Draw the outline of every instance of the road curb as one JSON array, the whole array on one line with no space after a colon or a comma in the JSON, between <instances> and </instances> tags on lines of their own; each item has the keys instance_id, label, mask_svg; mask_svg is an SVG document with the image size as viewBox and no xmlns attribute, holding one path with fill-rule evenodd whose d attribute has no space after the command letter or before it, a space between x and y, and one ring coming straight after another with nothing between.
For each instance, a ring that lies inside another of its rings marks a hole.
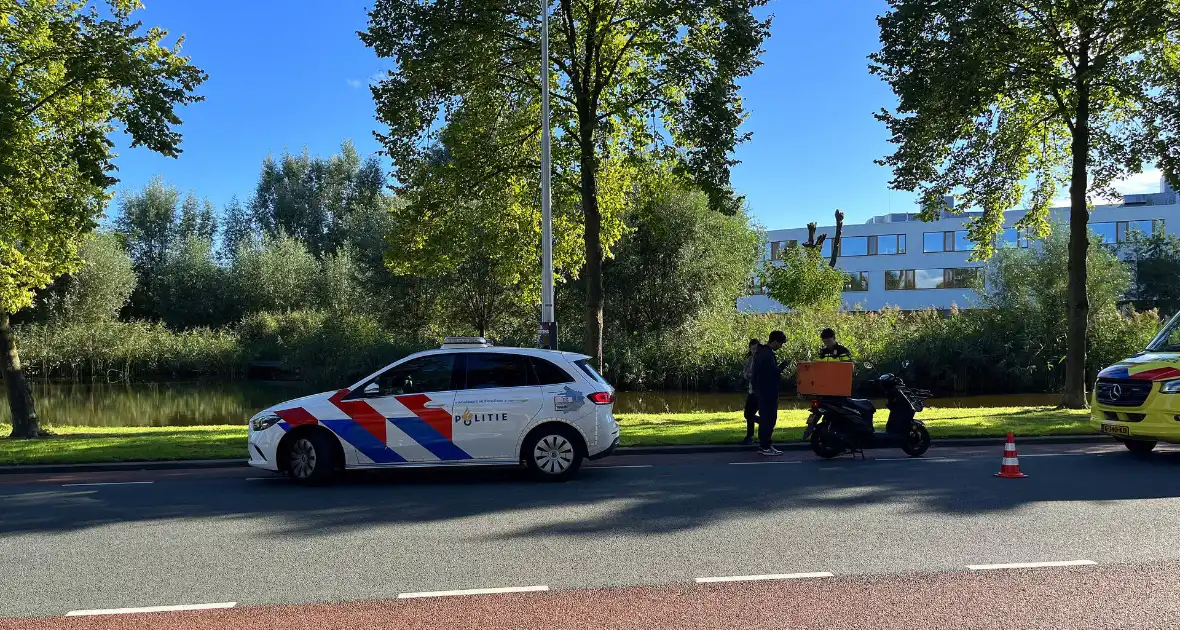
<instances>
[{"instance_id":1,"label":"road curb","mask_svg":"<svg viewBox=\"0 0 1180 630\"><path fill-rule=\"evenodd\" d=\"M221 459L217 460L191 460L124 462L81 464L16 465L0 466L0 475L31 473L70 473L165 470L205 469L244 467L248 464L246 459ZM684 445L672 446L619 447L614 455L664 455L744 452L749 451L754 447L747 445ZM1110 442L1110 438L1100 435L1078 435L1074 436L1058 436L1018 438L1019 444L1085 444ZM932 440L933 445L945 447L1002 445L1007 437L989 438L953 438ZM789 451L810 450L810 443L795 441L775 444L777 448Z\"/></svg>"},{"instance_id":2,"label":"road curb","mask_svg":"<svg viewBox=\"0 0 1180 630\"><path fill-rule=\"evenodd\" d=\"M744 452L753 449L750 445L685 445L675 446L621 447L615 451L615 455L658 455ZM1018 444L1082 444L1111 442L1110 437L1099 435L1078 435L1074 436L1058 436L1017 438ZM949 438L932 440L932 446L948 447L1001 445L1006 442L1006 437L995 437L991 438ZM776 443L775 447L781 450L795 451L810 450L810 443L801 441L794 441L783 443Z\"/></svg>"}]
</instances>

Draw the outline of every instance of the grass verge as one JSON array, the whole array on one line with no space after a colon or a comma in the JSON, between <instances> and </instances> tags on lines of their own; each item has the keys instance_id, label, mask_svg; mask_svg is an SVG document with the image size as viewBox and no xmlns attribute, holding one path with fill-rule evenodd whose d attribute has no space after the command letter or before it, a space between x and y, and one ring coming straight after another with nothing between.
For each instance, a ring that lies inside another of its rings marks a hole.
<instances>
[{"instance_id":1,"label":"grass verge","mask_svg":"<svg viewBox=\"0 0 1180 630\"><path fill-rule=\"evenodd\" d=\"M34 440L0 439L0 465L237 458L245 458L246 426L219 426L185 427L49 427L57 436ZM996 407L992 408L930 408L921 414L934 438L1004 436L1009 430L1022 437L1089 434L1088 413L1084 411L1067 411L1044 408ZM740 412L725 413L653 414L624 414L617 417L622 427L622 446L735 444L745 434L745 422ZM776 432L777 441L799 440L809 412L804 410L780 410ZM7 435L11 428L0 423L0 435Z\"/></svg>"}]
</instances>

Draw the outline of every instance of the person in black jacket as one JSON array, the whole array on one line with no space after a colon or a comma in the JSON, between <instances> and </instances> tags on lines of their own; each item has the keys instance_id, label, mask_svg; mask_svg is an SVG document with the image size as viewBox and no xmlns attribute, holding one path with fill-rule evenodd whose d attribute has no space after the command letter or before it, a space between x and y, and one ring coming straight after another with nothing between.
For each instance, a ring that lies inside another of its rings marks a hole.
<instances>
[{"instance_id":1,"label":"person in black jacket","mask_svg":"<svg viewBox=\"0 0 1180 630\"><path fill-rule=\"evenodd\" d=\"M752 445L755 435L755 426L758 422L757 411L758 413L757 398L754 394L752 373L753 363L758 351L762 347L760 341L752 338L749 342L747 359L744 364L742 376L747 383L747 396L744 408L744 415L747 425L747 431L741 445Z\"/></svg>"},{"instance_id":2,"label":"person in black jacket","mask_svg":"<svg viewBox=\"0 0 1180 630\"><path fill-rule=\"evenodd\" d=\"M778 363L775 353L786 341L785 334L777 329L770 334L767 344L759 348L754 360L751 373L753 386L753 392L757 399L758 405L760 453L767 456L775 456L782 455L782 451L775 449L772 444L773 433L777 420L777 413L780 388L780 377L788 362Z\"/></svg>"}]
</instances>

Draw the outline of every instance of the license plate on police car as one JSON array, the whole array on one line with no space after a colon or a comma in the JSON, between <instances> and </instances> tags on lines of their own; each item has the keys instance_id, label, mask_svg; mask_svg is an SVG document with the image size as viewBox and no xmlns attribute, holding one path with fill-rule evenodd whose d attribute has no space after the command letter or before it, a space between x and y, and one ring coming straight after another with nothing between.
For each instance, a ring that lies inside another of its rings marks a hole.
<instances>
[{"instance_id":1,"label":"license plate on police car","mask_svg":"<svg viewBox=\"0 0 1180 630\"><path fill-rule=\"evenodd\" d=\"M1115 435L1129 435L1129 427L1121 425L1109 424L1103 424L1100 430L1104 433Z\"/></svg>"}]
</instances>

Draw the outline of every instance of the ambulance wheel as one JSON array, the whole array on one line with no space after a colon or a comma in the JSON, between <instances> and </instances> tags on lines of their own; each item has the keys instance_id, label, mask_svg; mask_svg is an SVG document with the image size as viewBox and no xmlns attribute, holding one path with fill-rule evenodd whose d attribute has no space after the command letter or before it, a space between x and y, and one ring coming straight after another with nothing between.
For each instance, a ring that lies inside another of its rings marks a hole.
<instances>
[{"instance_id":1,"label":"ambulance wheel","mask_svg":"<svg viewBox=\"0 0 1180 630\"><path fill-rule=\"evenodd\" d=\"M569 480L578 472L585 458L585 449L580 438L573 429L563 425L553 424L542 426L530 433L523 444L522 456L531 475L538 480L557 482Z\"/></svg>"},{"instance_id":2,"label":"ambulance wheel","mask_svg":"<svg viewBox=\"0 0 1180 630\"><path fill-rule=\"evenodd\" d=\"M1157 441L1133 440L1125 440L1124 443L1127 449L1133 453L1138 454L1146 454L1152 452L1157 445Z\"/></svg>"},{"instance_id":3,"label":"ambulance wheel","mask_svg":"<svg viewBox=\"0 0 1180 630\"><path fill-rule=\"evenodd\" d=\"M286 470L291 479L301 484L316 485L330 481L335 475L337 469L336 452L330 440L332 436L321 430L313 430L295 436L289 441L286 458Z\"/></svg>"}]
</instances>

